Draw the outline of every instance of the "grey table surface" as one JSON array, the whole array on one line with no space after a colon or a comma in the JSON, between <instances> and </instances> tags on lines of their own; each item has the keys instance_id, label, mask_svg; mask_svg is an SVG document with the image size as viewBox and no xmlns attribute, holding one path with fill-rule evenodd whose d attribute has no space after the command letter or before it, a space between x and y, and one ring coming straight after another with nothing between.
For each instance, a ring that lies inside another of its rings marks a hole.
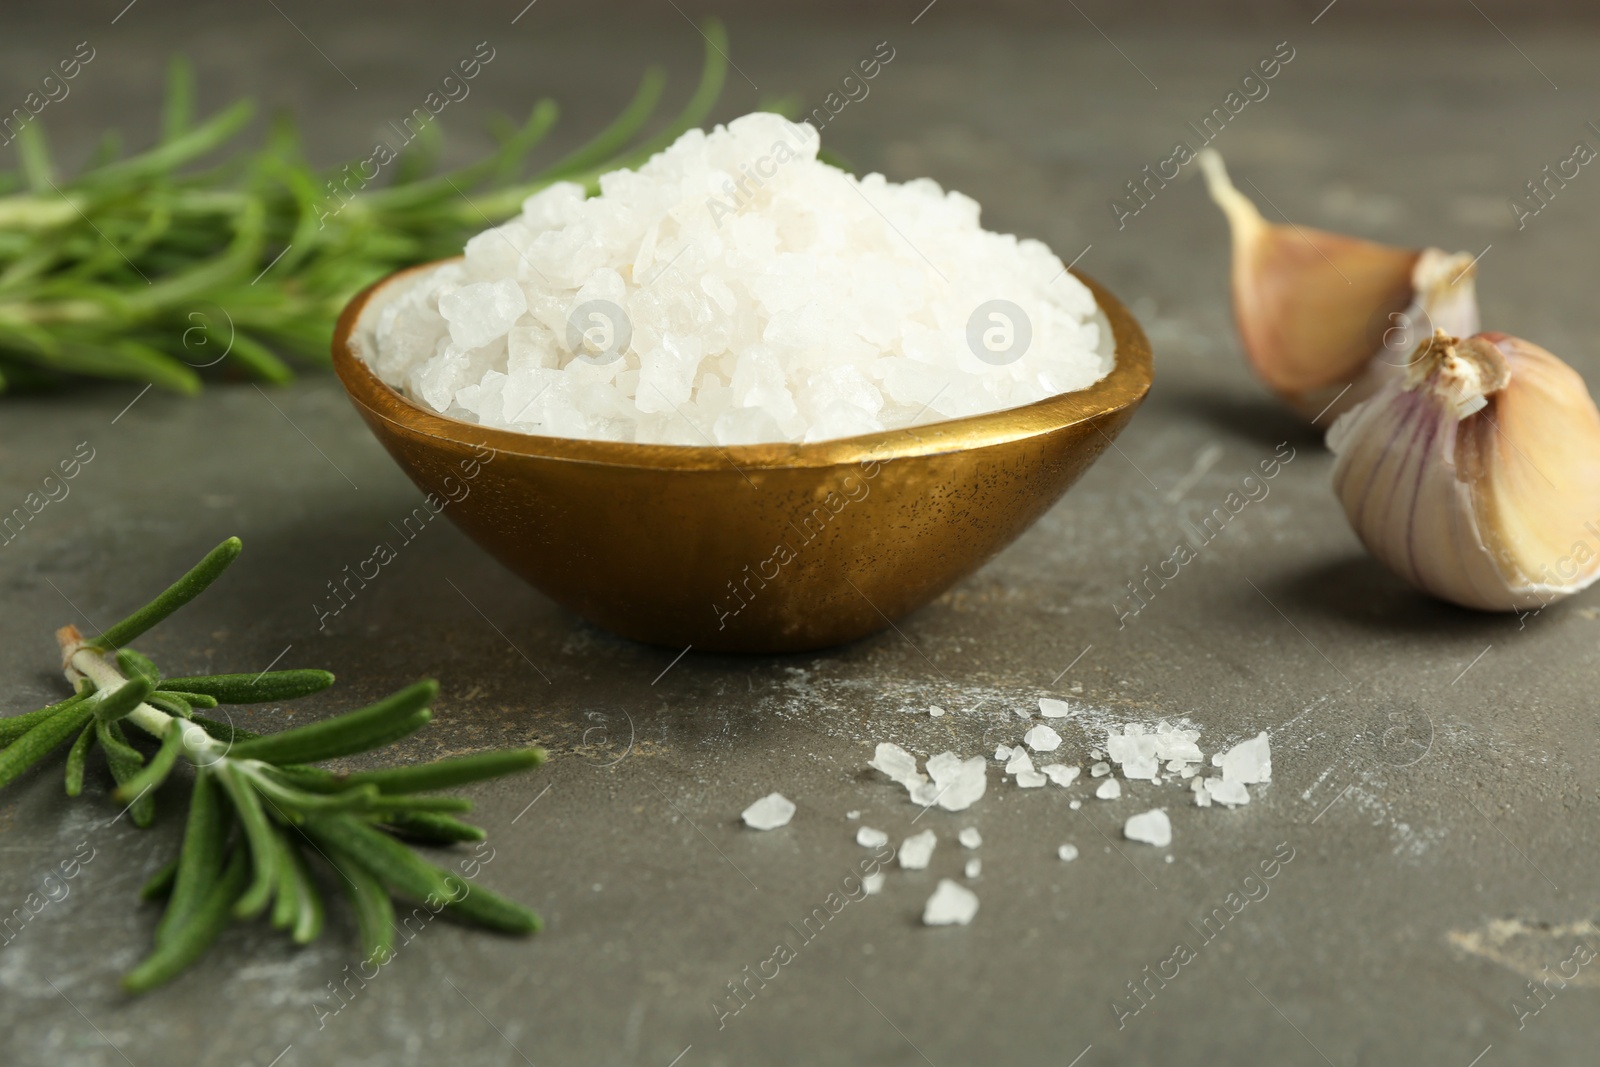
<instances>
[{"instance_id":1,"label":"grey table surface","mask_svg":"<svg viewBox=\"0 0 1600 1067\"><path fill-rule=\"evenodd\" d=\"M327 665L342 685L300 706L241 709L249 724L297 723L428 674L442 680L437 723L402 748L407 757L537 740L555 755L535 776L473 789L494 853L481 878L539 908L548 928L525 942L432 923L369 982L340 985L357 956L352 924L337 907L324 940L300 950L260 926L234 927L191 974L135 1002L114 981L149 946L154 915L133 893L176 843L171 817L142 833L118 821L102 782L68 803L51 769L0 794L0 913L19 907L63 859L92 854L68 889L0 948L0 1061L9 1064L935 1064L977 1063L1593 1064L1600 966L1530 992L1596 932L1597 596L1584 594L1527 620L1453 611L1410 592L1363 554L1328 489L1330 457L1244 370L1226 308L1226 229L1189 173L1118 230L1106 203L1283 40L1296 57L1217 140L1233 167L1292 219L1326 228L1478 252L1486 323L1543 343L1596 381L1595 210L1600 180L1585 172L1519 231L1506 200L1596 131L1594 31L1518 25L1515 10L1402 31L1336 7L1187 24L994 23L950 1L857 17L736 18L725 118L778 91L815 99L882 39L897 57L828 137L860 166L903 179L927 174L980 200L989 227L1041 237L1128 300L1154 340L1158 384L1125 434L1056 509L987 566L893 630L845 648L801 656L730 658L635 645L590 626L517 582L451 526L435 524L322 632L312 605L420 496L370 437L330 375L313 372L283 390L222 383L194 402L124 385L0 401L0 507L10 509L83 441L95 454L71 487L0 551L2 712L26 711L61 690L50 631L64 622L104 623L227 534L248 546L226 583L143 643L175 671ZM210 7L0 13L0 88L16 98L84 38L98 57L46 119L69 160L109 123L149 137L166 54L193 55L210 106L247 90L299 117L319 159L351 158L480 39L498 56L448 123L459 158L481 149L483 121L548 92L566 107L558 148L617 108L646 62L666 61L681 94L698 62L699 36L678 14L596 18L554 5L456 8ZM1111 723L1189 720L1207 751L1270 730L1275 779L1240 810L1196 809L1178 785L1132 784L1121 801L1093 800L1088 785L1021 792L991 770L989 794L966 814L926 813L865 766L877 741L973 754L1020 737L1022 711L1047 694L1073 700L1063 752L1079 763ZM1115 609L1136 579L1283 442L1295 458L1243 514L1124 628ZM850 901L809 941L795 930L858 866L851 810L895 840L931 827L940 841L927 871L890 871L882 894ZM977 854L981 908L970 928L923 928L922 902ZM1120 840L1121 820L1151 805L1170 809L1175 840L1164 850ZM739 811L773 789L799 805L791 826L764 835L741 828ZM737 1002L728 986L759 970L783 941L795 958ZM1293 856L1270 881L1245 881L1273 854ZM1182 942L1194 959L1151 982ZM985 838L974 854L954 840L970 824Z\"/></svg>"}]
</instances>

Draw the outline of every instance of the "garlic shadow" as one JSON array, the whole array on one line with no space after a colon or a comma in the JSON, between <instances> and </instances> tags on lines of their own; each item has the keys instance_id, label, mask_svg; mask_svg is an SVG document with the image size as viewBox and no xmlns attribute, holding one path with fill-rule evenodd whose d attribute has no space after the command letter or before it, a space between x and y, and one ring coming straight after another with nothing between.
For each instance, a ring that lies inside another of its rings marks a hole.
<instances>
[{"instance_id":1,"label":"garlic shadow","mask_svg":"<svg viewBox=\"0 0 1600 1067\"><path fill-rule=\"evenodd\" d=\"M1334 559L1315 562L1281 579L1266 591L1288 611L1293 618L1296 609L1307 615L1394 634L1471 635L1504 633L1508 626L1515 627L1516 614L1484 612L1461 607L1434 598L1410 586L1375 559L1361 552Z\"/></svg>"}]
</instances>

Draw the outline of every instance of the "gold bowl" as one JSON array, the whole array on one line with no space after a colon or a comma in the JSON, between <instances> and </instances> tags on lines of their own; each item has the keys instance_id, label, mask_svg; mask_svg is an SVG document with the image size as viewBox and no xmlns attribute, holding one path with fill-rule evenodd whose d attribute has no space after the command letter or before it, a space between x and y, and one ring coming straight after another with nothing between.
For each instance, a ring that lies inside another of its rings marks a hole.
<instances>
[{"instance_id":1,"label":"gold bowl","mask_svg":"<svg viewBox=\"0 0 1600 1067\"><path fill-rule=\"evenodd\" d=\"M335 369L360 414L397 463L481 547L557 603L624 637L677 648L754 653L798 652L847 642L880 631L974 571L1044 514L1112 442L1149 390L1153 367L1147 338L1125 307L1089 277L1076 275L1091 289L1113 332L1116 362L1108 375L1089 388L1002 411L839 440L716 447L640 444L519 434L448 418L415 404L381 381L360 357L358 322L381 307L394 284L429 264L385 278L353 298L339 319L331 348Z\"/></svg>"}]
</instances>

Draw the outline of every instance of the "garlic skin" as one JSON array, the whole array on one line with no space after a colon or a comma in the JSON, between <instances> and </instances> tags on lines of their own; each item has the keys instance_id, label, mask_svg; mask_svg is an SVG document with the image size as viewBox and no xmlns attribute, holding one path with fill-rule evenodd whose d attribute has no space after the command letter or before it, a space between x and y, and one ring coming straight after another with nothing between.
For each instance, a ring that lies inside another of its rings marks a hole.
<instances>
[{"instance_id":1,"label":"garlic skin","mask_svg":"<svg viewBox=\"0 0 1600 1067\"><path fill-rule=\"evenodd\" d=\"M1236 323L1244 350L1259 377L1310 422L1325 412L1334 417L1376 392L1406 361L1417 342L1441 328L1454 337L1475 334L1479 327L1473 256L1434 249L1402 249L1293 224L1269 224L1252 201L1232 185L1220 154L1208 147L1197 156L1210 195L1228 217L1232 239L1232 290Z\"/></svg>"},{"instance_id":2,"label":"garlic skin","mask_svg":"<svg viewBox=\"0 0 1600 1067\"><path fill-rule=\"evenodd\" d=\"M1389 377L1376 393L1339 418L1327 435L1335 459L1333 486L1357 535L1377 558L1415 587L1462 606L1491 611L1510 611L1541 607L1583 589L1600 577L1600 415L1580 376L1551 353L1527 341L1497 333L1483 333L1460 340L1440 331L1419 346L1409 365Z\"/></svg>"}]
</instances>

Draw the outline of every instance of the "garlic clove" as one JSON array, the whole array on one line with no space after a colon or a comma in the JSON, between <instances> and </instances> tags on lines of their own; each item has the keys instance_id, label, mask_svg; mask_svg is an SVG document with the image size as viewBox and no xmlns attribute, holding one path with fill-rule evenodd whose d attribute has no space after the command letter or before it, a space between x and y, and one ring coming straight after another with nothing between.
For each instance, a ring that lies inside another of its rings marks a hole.
<instances>
[{"instance_id":1,"label":"garlic clove","mask_svg":"<svg viewBox=\"0 0 1600 1067\"><path fill-rule=\"evenodd\" d=\"M1418 348L1411 363L1334 424L1327 439L1336 456L1334 486L1354 530L1373 554L1408 582L1442 599L1482 610L1517 610L1542 606L1584 588L1600 577L1600 416L1581 378L1552 354L1528 342L1501 334L1479 334L1461 341L1440 331Z\"/></svg>"},{"instance_id":2,"label":"garlic clove","mask_svg":"<svg viewBox=\"0 0 1600 1067\"><path fill-rule=\"evenodd\" d=\"M1311 421L1327 410L1336 416L1376 391L1405 360L1417 341L1439 327L1457 336L1478 331L1473 256L1433 250L1402 249L1299 225L1270 223L1231 182L1220 154L1207 148L1198 157L1210 195L1228 217L1232 238L1232 289L1236 322L1246 355L1264 382Z\"/></svg>"}]
</instances>

